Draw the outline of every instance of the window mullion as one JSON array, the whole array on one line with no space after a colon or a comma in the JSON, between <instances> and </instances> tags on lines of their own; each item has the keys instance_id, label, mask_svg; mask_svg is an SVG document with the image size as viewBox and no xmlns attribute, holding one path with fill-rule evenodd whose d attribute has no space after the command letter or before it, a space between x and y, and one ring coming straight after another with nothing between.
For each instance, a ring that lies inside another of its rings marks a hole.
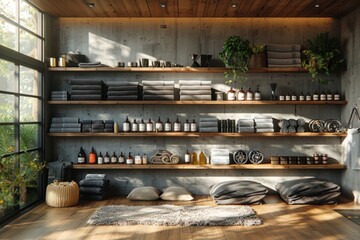
<instances>
[{"instance_id":1,"label":"window mullion","mask_svg":"<svg viewBox=\"0 0 360 240\"><path fill-rule=\"evenodd\" d=\"M15 147L15 151L19 151L20 149L20 140L19 142L20 136L20 125L14 125L14 134L15 140L14 138ZM14 104L15 109L14 114L15 114L14 118L15 122L20 122L20 97L18 96L14 96L15 98ZM20 90L20 67L19 65L15 65L15 86L16 92L19 92Z\"/></svg>"}]
</instances>

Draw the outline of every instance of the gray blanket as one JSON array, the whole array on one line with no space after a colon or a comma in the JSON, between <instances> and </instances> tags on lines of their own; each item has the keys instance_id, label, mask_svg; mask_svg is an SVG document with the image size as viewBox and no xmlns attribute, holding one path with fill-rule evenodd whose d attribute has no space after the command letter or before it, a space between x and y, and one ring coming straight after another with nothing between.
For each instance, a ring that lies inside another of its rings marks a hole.
<instances>
[{"instance_id":1,"label":"gray blanket","mask_svg":"<svg viewBox=\"0 0 360 240\"><path fill-rule=\"evenodd\" d=\"M299 179L282 182L277 184L275 188L278 192L284 201L290 204L333 204L337 202L341 194L341 187L334 183L324 180L316 178L307 178L305 179Z\"/></svg>"}]
</instances>

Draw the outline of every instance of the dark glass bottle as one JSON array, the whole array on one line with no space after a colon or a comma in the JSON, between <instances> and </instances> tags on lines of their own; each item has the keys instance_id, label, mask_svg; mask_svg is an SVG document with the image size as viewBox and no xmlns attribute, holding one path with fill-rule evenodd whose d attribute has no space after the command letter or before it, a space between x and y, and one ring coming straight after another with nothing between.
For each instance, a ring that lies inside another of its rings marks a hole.
<instances>
[{"instance_id":1,"label":"dark glass bottle","mask_svg":"<svg viewBox=\"0 0 360 240\"><path fill-rule=\"evenodd\" d=\"M122 151L119 157L118 162L118 163L123 164L125 163L125 158L123 154L123 153Z\"/></svg>"},{"instance_id":2,"label":"dark glass bottle","mask_svg":"<svg viewBox=\"0 0 360 240\"><path fill-rule=\"evenodd\" d=\"M188 119L186 119L186 122L184 124L184 129L183 127L184 132L190 132L190 123Z\"/></svg>"},{"instance_id":3,"label":"dark glass bottle","mask_svg":"<svg viewBox=\"0 0 360 240\"><path fill-rule=\"evenodd\" d=\"M136 120L137 119L134 119L132 124L131 125L131 131L134 132L138 132L139 130L139 125Z\"/></svg>"},{"instance_id":4,"label":"dark glass bottle","mask_svg":"<svg viewBox=\"0 0 360 240\"><path fill-rule=\"evenodd\" d=\"M129 154L126 160L126 164L134 164L134 159L131 154L131 152L129 152Z\"/></svg>"},{"instance_id":5,"label":"dark glass bottle","mask_svg":"<svg viewBox=\"0 0 360 240\"><path fill-rule=\"evenodd\" d=\"M165 123L165 128L164 126L165 132L171 132L172 130L172 125L168 117L167 120Z\"/></svg>"},{"instance_id":6,"label":"dark glass bottle","mask_svg":"<svg viewBox=\"0 0 360 240\"><path fill-rule=\"evenodd\" d=\"M111 157L111 162L112 164L117 163L117 157L115 153L115 151L114 151L112 156Z\"/></svg>"},{"instance_id":7,"label":"dark glass bottle","mask_svg":"<svg viewBox=\"0 0 360 240\"><path fill-rule=\"evenodd\" d=\"M143 120L142 118L139 124L139 132L145 132L146 130L146 125Z\"/></svg>"},{"instance_id":8,"label":"dark glass bottle","mask_svg":"<svg viewBox=\"0 0 360 240\"><path fill-rule=\"evenodd\" d=\"M99 164L103 164L104 163L104 159L101 152L100 152L97 158L97 163Z\"/></svg>"},{"instance_id":9,"label":"dark glass bottle","mask_svg":"<svg viewBox=\"0 0 360 240\"><path fill-rule=\"evenodd\" d=\"M181 124L178 118L178 116L176 120L174 123L174 127L173 128L174 132L180 132L181 130Z\"/></svg>"},{"instance_id":10,"label":"dark glass bottle","mask_svg":"<svg viewBox=\"0 0 360 240\"><path fill-rule=\"evenodd\" d=\"M246 93L246 99L247 101L251 101L254 100L254 95L253 97L254 94L250 87L249 87L248 91Z\"/></svg>"},{"instance_id":11,"label":"dark glass bottle","mask_svg":"<svg viewBox=\"0 0 360 240\"><path fill-rule=\"evenodd\" d=\"M82 164L86 163L86 159L84 151L82 147L80 147L80 150L77 157L77 162L78 164Z\"/></svg>"},{"instance_id":12,"label":"dark glass bottle","mask_svg":"<svg viewBox=\"0 0 360 240\"><path fill-rule=\"evenodd\" d=\"M125 121L123 123L123 131L126 132L130 132L130 121L128 120L128 116L127 116Z\"/></svg>"},{"instance_id":13,"label":"dark glass bottle","mask_svg":"<svg viewBox=\"0 0 360 240\"><path fill-rule=\"evenodd\" d=\"M110 157L107 151L104 157L104 162L105 164L109 164L110 162Z\"/></svg>"},{"instance_id":14,"label":"dark glass bottle","mask_svg":"<svg viewBox=\"0 0 360 240\"><path fill-rule=\"evenodd\" d=\"M157 123L156 121L155 126L156 133L157 132L163 132L163 123L160 118L159 116Z\"/></svg>"}]
</instances>

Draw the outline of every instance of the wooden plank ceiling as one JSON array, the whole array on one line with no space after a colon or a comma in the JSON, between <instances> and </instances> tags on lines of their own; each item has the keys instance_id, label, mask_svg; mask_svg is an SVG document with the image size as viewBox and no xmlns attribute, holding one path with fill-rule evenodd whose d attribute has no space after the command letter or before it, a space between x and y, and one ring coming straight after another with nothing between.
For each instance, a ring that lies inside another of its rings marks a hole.
<instances>
[{"instance_id":1,"label":"wooden plank ceiling","mask_svg":"<svg viewBox=\"0 0 360 240\"><path fill-rule=\"evenodd\" d=\"M338 18L346 15L360 6L360 0L58 0L54 1L44 0L28 0L33 4L50 15L57 17L333 17ZM91 3L93 7L90 7Z\"/></svg>"}]
</instances>

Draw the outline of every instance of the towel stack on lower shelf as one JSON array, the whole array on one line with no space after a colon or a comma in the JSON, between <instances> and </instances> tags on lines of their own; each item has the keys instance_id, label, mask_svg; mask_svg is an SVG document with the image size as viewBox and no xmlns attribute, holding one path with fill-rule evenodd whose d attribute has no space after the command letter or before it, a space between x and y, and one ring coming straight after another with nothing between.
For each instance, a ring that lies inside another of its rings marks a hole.
<instances>
[{"instance_id":1,"label":"towel stack on lower shelf","mask_svg":"<svg viewBox=\"0 0 360 240\"><path fill-rule=\"evenodd\" d=\"M105 126L103 120L92 120L92 132L95 133L104 132Z\"/></svg>"},{"instance_id":2,"label":"towel stack on lower shelf","mask_svg":"<svg viewBox=\"0 0 360 240\"><path fill-rule=\"evenodd\" d=\"M126 82L112 81L108 81L107 83L106 81L107 89L107 99L110 100L138 100L139 98L139 94L138 89L139 83L137 82Z\"/></svg>"},{"instance_id":3,"label":"towel stack on lower shelf","mask_svg":"<svg viewBox=\"0 0 360 240\"><path fill-rule=\"evenodd\" d=\"M211 164L230 164L230 159L229 150L227 149L211 149Z\"/></svg>"},{"instance_id":4,"label":"towel stack on lower shelf","mask_svg":"<svg viewBox=\"0 0 360 240\"><path fill-rule=\"evenodd\" d=\"M255 131L254 121L253 119L249 119L245 118L246 119L239 119L238 122L238 132L241 133L254 133Z\"/></svg>"},{"instance_id":5,"label":"towel stack on lower shelf","mask_svg":"<svg viewBox=\"0 0 360 240\"><path fill-rule=\"evenodd\" d=\"M274 128L273 119L271 118L256 118L255 120L254 118L255 126L255 131L259 133L272 132L274 132Z\"/></svg>"},{"instance_id":6,"label":"towel stack on lower shelf","mask_svg":"<svg viewBox=\"0 0 360 240\"><path fill-rule=\"evenodd\" d=\"M85 179L84 179L79 182L80 188L80 195L81 199L88 200L103 200L107 198L111 195L110 182L110 181L106 179L106 175L104 174L86 174Z\"/></svg>"},{"instance_id":7,"label":"towel stack on lower shelf","mask_svg":"<svg viewBox=\"0 0 360 240\"><path fill-rule=\"evenodd\" d=\"M81 132L81 123L79 122L79 118L67 117L53 117L51 123L51 125L49 131L51 133L59 133L64 132L62 133L69 132Z\"/></svg>"},{"instance_id":8,"label":"towel stack on lower shelf","mask_svg":"<svg viewBox=\"0 0 360 240\"><path fill-rule=\"evenodd\" d=\"M288 45L272 44L268 44L266 47L267 53L267 57L268 67L271 68L282 68L301 67L301 57L300 50L301 48L299 44Z\"/></svg>"},{"instance_id":9,"label":"towel stack on lower shelf","mask_svg":"<svg viewBox=\"0 0 360 240\"><path fill-rule=\"evenodd\" d=\"M68 92L66 91L51 91L51 100L54 101L67 101L68 99Z\"/></svg>"},{"instance_id":10,"label":"towel stack on lower shelf","mask_svg":"<svg viewBox=\"0 0 360 240\"><path fill-rule=\"evenodd\" d=\"M158 81L144 80L143 82L142 80L143 90L143 100L174 100L174 81Z\"/></svg>"},{"instance_id":11,"label":"towel stack on lower shelf","mask_svg":"<svg viewBox=\"0 0 360 240\"><path fill-rule=\"evenodd\" d=\"M219 120L215 117L204 117L199 119L199 132L219 132L218 121Z\"/></svg>"},{"instance_id":12,"label":"towel stack on lower shelf","mask_svg":"<svg viewBox=\"0 0 360 240\"><path fill-rule=\"evenodd\" d=\"M212 84L211 81L197 80L179 80L180 94L180 100L186 101L187 100L211 100L212 98L212 93L211 88Z\"/></svg>"},{"instance_id":13,"label":"towel stack on lower shelf","mask_svg":"<svg viewBox=\"0 0 360 240\"><path fill-rule=\"evenodd\" d=\"M102 87L103 85L101 80L72 80L70 81L71 85L71 100L102 100L102 93L103 89Z\"/></svg>"},{"instance_id":14,"label":"towel stack on lower shelf","mask_svg":"<svg viewBox=\"0 0 360 240\"><path fill-rule=\"evenodd\" d=\"M104 123L104 132L114 132L114 120L105 120Z\"/></svg>"}]
</instances>

